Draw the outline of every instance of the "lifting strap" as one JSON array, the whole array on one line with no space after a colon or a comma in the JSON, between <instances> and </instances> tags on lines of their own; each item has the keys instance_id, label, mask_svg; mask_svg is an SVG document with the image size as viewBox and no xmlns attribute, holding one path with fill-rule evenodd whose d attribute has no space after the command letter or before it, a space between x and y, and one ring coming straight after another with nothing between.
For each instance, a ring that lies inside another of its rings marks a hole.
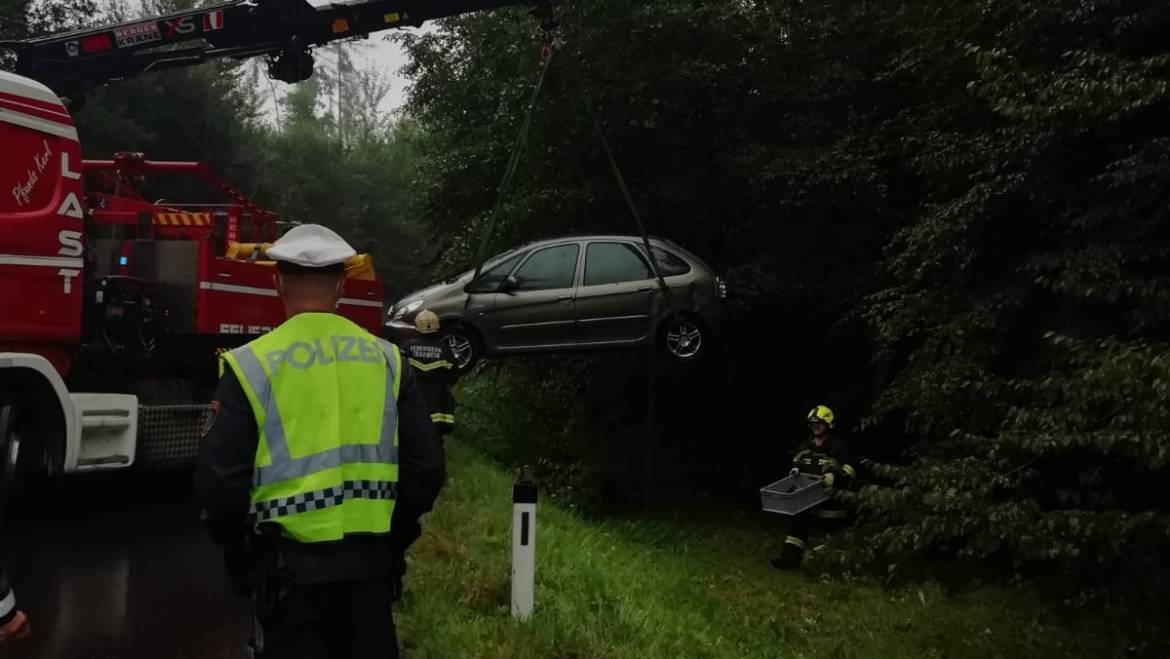
<instances>
[{"instance_id":1,"label":"lifting strap","mask_svg":"<svg viewBox=\"0 0 1170 659\"><path fill-rule=\"evenodd\" d=\"M625 178L616 160L585 88L582 78L578 75L577 82L582 102L593 125L594 131L602 146L613 174L630 214L634 220L640 235L654 274L670 310L671 316L674 321L678 322L678 312L674 302L672 294L662 274L660 266L651 246L647 232L630 192Z\"/></svg>"},{"instance_id":2,"label":"lifting strap","mask_svg":"<svg viewBox=\"0 0 1170 659\"><path fill-rule=\"evenodd\" d=\"M502 203L512 179L517 171L523 149L530 131L533 116L538 105L540 96L556 50L556 41L550 41L545 47L543 64L531 97L527 111L511 153L490 217L487 230L481 239L475 260L475 269L468 289L474 292L474 287L481 275L483 266L487 256L486 251L497 224ZM471 299L471 294L466 296L463 314L465 322L468 305Z\"/></svg>"},{"instance_id":3,"label":"lifting strap","mask_svg":"<svg viewBox=\"0 0 1170 659\"><path fill-rule=\"evenodd\" d=\"M480 242L475 259L475 268L468 288L473 291L481 275L490 241L495 232L504 198L518 167L536 109L556 52L561 43L557 38L547 38L542 53L542 66L517 138L514 144L490 217L487 229ZM666 282L649 240L649 236L629 190L626 180L618 164L585 88L582 77L578 75L576 80L581 100L593 126L595 134L601 144L609 165L627 208L637 227L652 270L669 309L672 321L679 322L679 314L669 287ZM465 296L463 316L465 323L472 295ZM546 32L551 29L546 23Z\"/></svg>"}]
</instances>

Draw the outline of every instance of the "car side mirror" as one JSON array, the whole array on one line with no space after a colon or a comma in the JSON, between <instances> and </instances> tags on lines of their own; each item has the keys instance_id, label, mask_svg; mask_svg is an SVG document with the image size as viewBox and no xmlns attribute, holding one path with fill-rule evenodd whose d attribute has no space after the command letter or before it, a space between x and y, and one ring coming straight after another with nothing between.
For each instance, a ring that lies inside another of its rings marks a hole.
<instances>
[{"instance_id":1,"label":"car side mirror","mask_svg":"<svg viewBox=\"0 0 1170 659\"><path fill-rule=\"evenodd\" d=\"M467 294L482 294L496 292L491 287L490 283L486 283L484 279L480 277L480 279L468 282L463 288L463 292Z\"/></svg>"},{"instance_id":2,"label":"car side mirror","mask_svg":"<svg viewBox=\"0 0 1170 659\"><path fill-rule=\"evenodd\" d=\"M510 293L516 290L520 287L520 281L513 275L509 275L502 283L499 290L504 293Z\"/></svg>"}]
</instances>

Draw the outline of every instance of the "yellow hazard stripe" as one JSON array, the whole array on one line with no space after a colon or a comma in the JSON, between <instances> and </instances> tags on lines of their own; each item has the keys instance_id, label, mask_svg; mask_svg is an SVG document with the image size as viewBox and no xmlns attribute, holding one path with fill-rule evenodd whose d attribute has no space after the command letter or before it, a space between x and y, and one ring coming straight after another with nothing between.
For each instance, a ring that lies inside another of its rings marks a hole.
<instances>
[{"instance_id":1,"label":"yellow hazard stripe","mask_svg":"<svg viewBox=\"0 0 1170 659\"><path fill-rule=\"evenodd\" d=\"M173 213L161 212L154 215L152 224L160 226L195 226L204 227L212 225L212 213Z\"/></svg>"}]
</instances>

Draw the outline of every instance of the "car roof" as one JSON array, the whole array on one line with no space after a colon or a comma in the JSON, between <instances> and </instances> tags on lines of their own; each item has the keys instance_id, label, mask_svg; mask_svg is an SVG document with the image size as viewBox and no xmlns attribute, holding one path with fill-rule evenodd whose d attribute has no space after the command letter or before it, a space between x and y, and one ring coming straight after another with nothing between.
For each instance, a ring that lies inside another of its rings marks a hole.
<instances>
[{"instance_id":1,"label":"car roof","mask_svg":"<svg viewBox=\"0 0 1170 659\"><path fill-rule=\"evenodd\" d=\"M509 253L524 249L556 244L565 242L584 241L605 241L642 242L642 238L638 236L611 234L593 234L589 235L573 235L542 239L537 241L528 242L509 251ZM649 239L652 244L659 246L675 246L668 240L652 236Z\"/></svg>"}]
</instances>

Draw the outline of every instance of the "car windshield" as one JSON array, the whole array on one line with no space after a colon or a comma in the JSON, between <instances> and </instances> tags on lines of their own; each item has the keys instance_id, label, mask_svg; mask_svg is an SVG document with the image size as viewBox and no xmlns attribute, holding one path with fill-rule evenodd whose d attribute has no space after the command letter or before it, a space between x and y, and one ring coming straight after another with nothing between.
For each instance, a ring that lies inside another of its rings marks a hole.
<instances>
[{"instance_id":1,"label":"car windshield","mask_svg":"<svg viewBox=\"0 0 1170 659\"><path fill-rule=\"evenodd\" d=\"M500 253L486 260L481 270L481 273L486 272L517 252L516 248ZM470 269L460 273L457 275L446 280L445 283L450 283L474 275L474 269Z\"/></svg>"},{"instance_id":2,"label":"car windshield","mask_svg":"<svg viewBox=\"0 0 1170 659\"><path fill-rule=\"evenodd\" d=\"M489 266L485 266L476 284L474 291L482 293L496 292L504 280L512 271L520 260L527 252L522 251L510 255L498 263Z\"/></svg>"}]
</instances>

